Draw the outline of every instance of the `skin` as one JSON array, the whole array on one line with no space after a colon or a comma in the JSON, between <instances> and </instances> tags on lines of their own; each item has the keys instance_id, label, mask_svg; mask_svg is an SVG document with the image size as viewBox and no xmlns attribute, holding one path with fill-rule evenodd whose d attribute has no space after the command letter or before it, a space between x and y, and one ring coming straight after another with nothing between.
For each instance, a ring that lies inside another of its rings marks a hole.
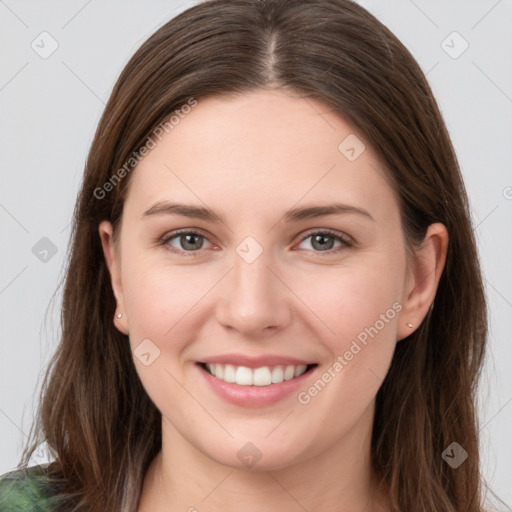
<instances>
[{"instance_id":1,"label":"skin","mask_svg":"<svg viewBox=\"0 0 512 512\"><path fill-rule=\"evenodd\" d=\"M433 301L446 258L448 235L443 224L430 225L423 243L412 260L407 260L397 198L369 144L356 160L350 162L337 148L350 133L365 141L365 137L320 102L296 97L281 90L259 90L227 98L205 98L137 165L124 207L120 235L114 244L110 222L102 222L98 229L122 319L113 319L118 329L128 335L132 350L149 338L161 353L148 367L134 356L137 372L147 393L162 413L162 449L146 473L138 512L171 510L196 511L349 511L388 510L386 495L377 493L370 463L370 444L375 397L389 367L397 341L406 338L421 323ZM269 407L251 408L232 405L214 394L199 375L196 362L207 356L237 352L250 355L281 354L317 362L319 366L301 390L307 390L351 345L352 341L398 301L402 308L307 405L298 402L296 392ZM164 214L143 217L143 213L161 199L208 207L224 217L224 223ZM373 219L352 212L286 223L282 217L289 208L341 202L368 210ZM179 235L166 244L193 256L174 254L157 242L181 227L199 231L204 238L192 239L192 250ZM235 250L248 235L254 238L264 251L249 265ZM248 441L261 451L261 459L249 470L236 455ZM334 237L324 250L310 235L329 229L355 242L350 248Z\"/></svg>"}]
</instances>

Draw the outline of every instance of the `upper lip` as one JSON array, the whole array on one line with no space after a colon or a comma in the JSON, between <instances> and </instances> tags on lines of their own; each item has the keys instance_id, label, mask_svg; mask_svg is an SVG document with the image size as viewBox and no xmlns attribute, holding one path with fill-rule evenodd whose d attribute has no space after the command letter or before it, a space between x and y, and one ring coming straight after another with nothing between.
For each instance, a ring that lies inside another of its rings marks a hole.
<instances>
[{"instance_id":1,"label":"upper lip","mask_svg":"<svg viewBox=\"0 0 512 512\"><path fill-rule=\"evenodd\" d=\"M209 364L231 364L235 366L242 366L250 368L257 368L266 366L291 365L311 365L316 363L291 357L278 355L258 356L257 357L240 354L226 354L208 357L198 362Z\"/></svg>"}]
</instances>

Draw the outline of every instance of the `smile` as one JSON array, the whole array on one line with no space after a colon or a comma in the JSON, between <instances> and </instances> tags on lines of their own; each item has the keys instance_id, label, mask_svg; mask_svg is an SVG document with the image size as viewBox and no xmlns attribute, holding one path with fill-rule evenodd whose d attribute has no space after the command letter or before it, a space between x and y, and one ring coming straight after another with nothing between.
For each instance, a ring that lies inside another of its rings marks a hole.
<instances>
[{"instance_id":1,"label":"smile","mask_svg":"<svg viewBox=\"0 0 512 512\"><path fill-rule=\"evenodd\" d=\"M296 365L287 365L265 366L255 368L251 368L244 366L238 366L231 364L223 364L217 363L213 364L205 363L200 363L200 366L211 375L218 379L228 383L234 383L243 386L268 386L273 384L277 384L294 379L299 377L317 365L315 364L306 365L302 364Z\"/></svg>"}]
</instances>

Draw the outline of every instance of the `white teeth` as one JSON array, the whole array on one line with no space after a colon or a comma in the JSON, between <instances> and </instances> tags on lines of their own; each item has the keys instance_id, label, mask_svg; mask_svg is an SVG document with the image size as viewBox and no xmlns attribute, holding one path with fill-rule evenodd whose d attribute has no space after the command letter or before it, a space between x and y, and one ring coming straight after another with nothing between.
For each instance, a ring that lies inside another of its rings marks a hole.
<instances>
[{"instance_id":1,"label":"white teeth","mask_svg":"<svg viewBox=\"0 0 512 512\"><path fill-rule=\"evenodd\" d=\"M265 386L279 383L301 376L306 370L308 365L291 365L270 367L266 366L254 369L242 366L236 366L229 364L220 364L206 364L207 370L215 377L230 383L235 383L239 385L246 385Z\"/></svg>"},{"instance_id":2,"label":"white teeth","mask_svg":"<svg viewBox=\"0 0 512 512\"><path fill-rule=\"evenodd\" d=\"M284 372L284 380L291 380L295 375L295 367L290 365L288 366L286 366L286 368Z\"/></svg>"},{"instance_id":3,"label":"white teeth","mask_svg":"<svg viewBox=\"0 0 512 512\"><path fill-rule=\"evenodd\" d=\"M236 383L240 385L252 385L253 383L253 373L251 369L246 367L241 366L237 368L236 373Z\"/></svg>"},{"instance_id":4,"label":"white teeth","mask_svg":"<svg viewBox=\"0 0 512 512\"><path fill-rule=\"evenodd\" d=\"M257 386L264 386L272 384L271 377L271 373L269 367L262 367L254 370L253 375L253 384Z\"/></svg>"},{"instance_id":5,"label":"white teeth","mask_svg":"<svg viewBox=\"0 0 512 512\"><path fill-rule=\"evenodd\" d=\"M307 367L307 365L297 365L295 369L294 376L295 377L297 377L301 375L306 371Z\"/></svg>"},{"instance_id":6,"label":"white teeth","mask_svg":"<svg viewBox=\"0 0 512 512\"><path fill-rule=\"evenodd\" d=\"M215 364L215 376L221 379L223 379L224 370L223 365L219 364Z\"/></svg>"},{"instance_id":7,"label":"white teeth","mask_svg":"<svg viewBox=\"0 0 512 512\"><path fill-rule=\"evenodd\" d=\"M233 365L227 364L226 364L224 368L224 372L223 379L227 382L233 383L236 382L236 369Z\"/></svg>"},{"instance_id":8,"label":"white teeth","mask_svg":"<svg viewBox=\"0 0 512 512\"><path fill-rule=\"evenodd\" d=\"M283 381L284 379L283 374L283 370L281 366L277 366L272 370L272 374L271 377L272 383L279 383Z\"/></svg>"}]
</instances>

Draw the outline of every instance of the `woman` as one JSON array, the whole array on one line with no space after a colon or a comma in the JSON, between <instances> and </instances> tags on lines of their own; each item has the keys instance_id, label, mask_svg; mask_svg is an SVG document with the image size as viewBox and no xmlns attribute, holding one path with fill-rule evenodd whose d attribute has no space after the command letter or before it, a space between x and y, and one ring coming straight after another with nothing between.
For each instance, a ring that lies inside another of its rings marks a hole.
<instances>
[{"instance_id":1,"label":"woman","mask_svg":"<svg viewBox=\"0 0 512 512\"><path fill-rule=\"evenodd\" d=\"M77 205L63 304L62 342L50 366L43 389L39 424L17 473L4 476L1 486L6 505L22 499L27 511L37 502L45 510L108 511L211 510L461 511L482 512L474 394L485 351L487 324L484 292L465 189L450 139L430 87L414 58L387 28L360 6L346 0L214 0L198 4L167 23L145 42L123 70L111 95L92 144ZM29 457L43 439L57 457L50 466L27 468Z\"/></svg>"}]
</instances>

